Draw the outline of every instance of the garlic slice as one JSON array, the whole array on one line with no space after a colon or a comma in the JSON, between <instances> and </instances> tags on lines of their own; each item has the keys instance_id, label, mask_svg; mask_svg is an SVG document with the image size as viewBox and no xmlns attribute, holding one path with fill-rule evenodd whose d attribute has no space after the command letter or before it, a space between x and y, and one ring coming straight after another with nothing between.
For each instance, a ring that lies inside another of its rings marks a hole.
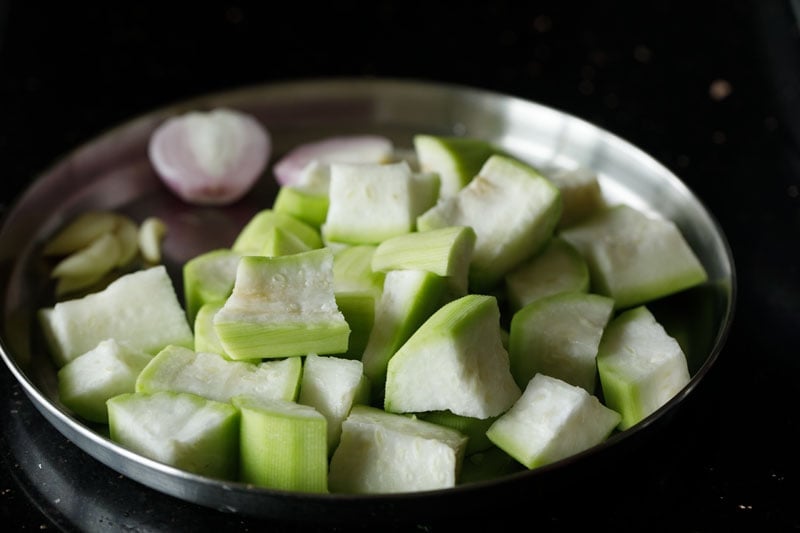
<instances>
[{"instance_id":1,"label":"garlic slice","mask_svg":"<svg viewBox=\"0 0 800 533\"><path fill-rule=\"evenodd\" d=\"M160 263L162 256L161 249L161 245L166 233L167 227L165 223L160 219L156 217L149 217L140 224L138 238L139 248L144 259L150 263Z\"/></svg>"},{"instance_id":2,"label":"garlic slice","mask_svg":"<svg viewBox=\"0 0 800 533\"><path fill-rule=\"evenodd\" d=\"M88 246L99 237L113 229L117 222L116 215L109 211L98 211L86 211L79 215L68 224L46 243L42 252L44 256L55 256L71 254Z\"/></svg>"},{"instance_id":3,"label":"garlic slice","mask_svg":"<svg viewBox=\"0 0 800 533\"><path fill-rule=\"evenodd\" d=\"M51 277L58 278L67 276L74 277L90 277L98 273L101 275L111 270L116 265L120 255L120 246L118 241L110 231L101 235L85 248L71 254L59 262L51 272Z\"/></svg>"}]
</instances>

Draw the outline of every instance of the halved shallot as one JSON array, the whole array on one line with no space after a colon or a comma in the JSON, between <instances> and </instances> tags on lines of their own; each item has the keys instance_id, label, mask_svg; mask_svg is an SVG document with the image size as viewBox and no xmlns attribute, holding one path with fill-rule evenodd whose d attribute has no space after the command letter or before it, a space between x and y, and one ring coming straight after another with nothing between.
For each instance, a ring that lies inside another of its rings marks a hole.
<instances>
[{"instance_id":1,"label":"halved shallot","mask_svg":"<svg viewBox=\"0 0 800 533\"><path fill-rule=\"evenodd\" d=\"M157 173L168 187L186 202L201 205L223 205L232 203L244 196L254 185L269 161L272 147L270 132L253 116L233 109L218 108L210 111L193 111L168 119L154 131L149 144L149 157Z\"/></svg>"},{"instance_id":2,"label":"halved shallot","mask_svg":"<svg viewBox=\"0 0 800 533\"><path fill-rule=\"evenodd\" d=\"M290 151L275 163L273 170L277 182L281 185L297 185L304 170L310 164L314 162L324 165L331 163L385 163L391 160L394 154L394 147L391 140L382 136L376 135L362 134L364 135L345 135L326 138L300 145Z\"/></svg>"}]
</instances>

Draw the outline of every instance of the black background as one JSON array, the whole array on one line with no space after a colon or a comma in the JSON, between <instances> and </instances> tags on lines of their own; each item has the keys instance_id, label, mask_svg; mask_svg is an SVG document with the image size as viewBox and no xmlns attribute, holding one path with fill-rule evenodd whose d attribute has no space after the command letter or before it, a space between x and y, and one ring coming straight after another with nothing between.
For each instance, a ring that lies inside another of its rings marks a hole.
<instances>
[{"instance_id":1,"label":"black background","mask_svg":"<svg viewBox=\"0 0 800 533\"><path fill-rule=\"evenodd\" d=\"M681 177L706 205L726 232L736 261L739 289L736 317L728 342L715 366L665 428L631 453L620 469L560 495L559 499L492 514L496 502L486 501L485 520L469 523L493 530L517 522L521 530L559 529L578 524L636 530L708 531L797 529L798 461L800 302L798 238L800 231L800 46L797 21L788 0L603 2L545 1L514 2L340 1L322 4L259 2L110 2L104 3L0 1L0 174L4 211L29 182L60 156L117 124L154 108L204 93L277 80L339 76L399 77L459 83L521 96L582 117L639 146ZM298 524L270 524L215 512L160 495L120 476L84 455L45 423L5 369L1 369L0 521L20 530L220 530L301 529ZM410 530L444 530L447 524L419 521L409 525Z\"/></svg>"}]
</instances>

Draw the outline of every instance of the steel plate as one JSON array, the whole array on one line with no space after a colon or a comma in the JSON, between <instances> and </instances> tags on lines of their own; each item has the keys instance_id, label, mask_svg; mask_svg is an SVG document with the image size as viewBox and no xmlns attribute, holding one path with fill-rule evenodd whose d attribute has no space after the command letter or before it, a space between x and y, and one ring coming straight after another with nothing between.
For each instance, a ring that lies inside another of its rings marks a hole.
<instances>
[{"instance_id":1,"label":"steel plate","mask_svg":"<svg viewBox=\"0 0 800 533\"><path fill-rule=\"evenodd\" d=\"M665 422L700 381L720 354L733 318L736 285L733 259L722 230L700 200L669 170L629 143L580 119L530 101L472 88L405 79L321 79L283 82L210 95L165 107L112 129L60 160L35 180L8 213L0 231L0 282L4 296L2 308L2 358L37 408L51 424L84 451L120 473L161 492L208 507L259 516L340 520L357 514L360 520L450 512L464 513L469 504L495 494L511 501L517 494L534 494L561 476L581 476L600 461L614 461L612 452L637 436L645 435L656 422ZM299 143L335 134L374 133L390 137L398 147L410 148L413 133L427 133L472 136L491 140L521 158L541 168L587 166L597 171L605 196L674 219L706 268L710 278L707 284L654 304L660 319L683 340L693 380L673 400L638 425L585 452L537 470L515 474L496 480L423 493L367 496L298 494L264 489L192 475L136 455L110 441L103 430L80 421L58 402L56 370L45 350L36 320L37 309L52 304L52 284L39 251L43 241L72 216L88 209L114 209L140 219L153 214L166 220L170 229L164 244L164 261L182 295L180 268L184 261L206 250L227 245L253 213L271 205L277 187L268 175L241 202L226 208L191 207L176 199L157 179L147 159L146 146L152 130L168 117L184 111L230 106L255 115L271 132L274 146L273 159Z\"/></svg>"}]
</instances>

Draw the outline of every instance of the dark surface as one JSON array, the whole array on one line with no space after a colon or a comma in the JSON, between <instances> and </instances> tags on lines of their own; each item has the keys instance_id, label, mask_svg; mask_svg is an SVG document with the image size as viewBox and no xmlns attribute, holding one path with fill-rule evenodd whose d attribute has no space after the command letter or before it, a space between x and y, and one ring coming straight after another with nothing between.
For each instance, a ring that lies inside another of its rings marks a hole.
<instances>
[{"instance_id":1,"label":"dark surface","mask_svg":"<svg viewBox=\"0 0 800 533\"><path fill-rule=\"evenodd\" d=\"M500 91L534 100L582 117L636 144L679 175L709 208L726 232L736 260L739 288L736 318L728 343L712 370L664 428L656 427L609 470L590 470L571 487L556 480L549 496L534 494L526 505L495 512L496 501L481 502L483 519L465 523L501 529L518 519L530 531L586 524L624 529L685 531L784 530L800 528L800 514L795 509L798 492L798 384L800 332L800 45L796 20L787 0L723 2L497 2L437 4L430 2L336 2L324 9L307 4L288 5L280 15L267 3L198 3L186 12L165 3L109 3L90 8L71 3L0 2L0 175L3 183L2 206L5 210L31 179L63 154L112 126L154 108L203 93L273 80L330 76L390 76L452 82ZM148 490L95 462L47 425L4 368L0 370L0 521L15 529L174 531L225 530L301 530L300 524L269 524L201 508ZM443 524L422 519L396 528L439 532Z\"/></svg>"}]
</instances>

